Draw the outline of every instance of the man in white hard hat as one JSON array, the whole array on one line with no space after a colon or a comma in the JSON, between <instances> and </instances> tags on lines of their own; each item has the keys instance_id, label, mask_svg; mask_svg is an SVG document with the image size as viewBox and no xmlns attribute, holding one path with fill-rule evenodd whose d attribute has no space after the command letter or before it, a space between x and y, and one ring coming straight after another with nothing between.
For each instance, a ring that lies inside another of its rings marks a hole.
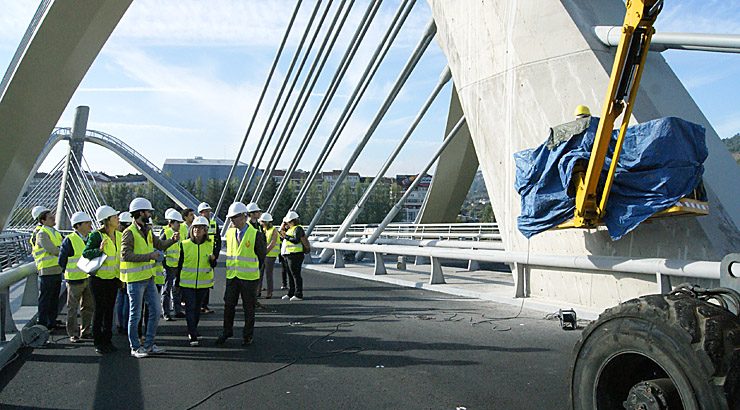
<instances>
[{"instance_id":1,"label":"man in white hard hat","mask_svg":"<svg viewBox=\"0 0 740 410\"><path fill-rule=\"evenodd\" d=\"M170 208L165 213L165 218L169 223L163 230L159 238L164 241L173 237L175 232L180 232L180 240L165 250L165 258L163 262L165 273L165 281L162 288L162 310L165 321L174 321L177 313L182 315L181 296L179 291L179 287L175 287L175 282L178 275L177 269L180 252L180 241L187 239L187 234L183 235L180 228L184 223L182 216L177 210Z\"/></svg>"},{"instance_id":2,"label":"man in white hard hat","mask_svg":"<svg viewBox=\"0 0 740 410\"><path fill-rule=\"evenodd\" d=\"M121 287L118 292L115 307L115 316L117 323L117 334L126 334L127 330L128 319L130 308L127 291L125 287ZM118 230L122 232L134 222L131 212L125 211L119 214L119 226Z\"/></svg>"},{"instance_id":3,"label":"man in white hard hat","mask_svg":"<svg viewBox=\"0 0 740 410\"><path fill-rule=\"evenodd\" d=\"M220 253L222 245L220 230L215 217L212 217L212 208L207 202L202 202L198 205L197 210L199 215L205 217L209 222L209 227L208 232L209 240L213 241L214 248L213 253L217 258ZM208 307L210 296L210 289L208 289L204 298L203 299L203 304L201 308L201 313L209 314L214 312Z\"/></svg>"},{"instance_id":4,"label":"man in white hard hat","mask_svg":"<svg viewBox=\"0 0 740 410\"><path fill-rule=\"evenodd\" d=\"M79 211L73 214L69 219L75 231L66 236L62 242L58 262L63 271L67 289L67 304L68 308L66 328L71 343L77 343L84 339L92 339L92 324L94 308L94 302L88 279L88 274L82 271L77 265L84 250L89 235L92 230L92 219L87 213ZM78 312L81 317L81 328L77 318Z\"/></svg>"},{"instance_id":5,"label":"man in white hard hat","mask_svg":"<svg viewBox=\"0 0 740 410\"><path fill-rule=\"evenodd\" d=\"M227 250L226 273L226 288L224 296L224 321L222 333L216 341L217 345L224 344L227 339L233 335L233 325L237 303L241 295L245 318L242 345L246 346L252 344L254 328L256 299L260 276L259 265L260 254L264 259L265 250L264 235L260 244L259 232L252 224L248 223L247 214L256 211L249 212L247 206L240 202L235 202L229 206L227 217L231 219L233 226L226 232Z\"/></svg>"},{"instance_id":6,"label":"man in white hard hat","mask_svg":"<svg viewBox=\"0 0 740 410\"><path fill-rule=\"evenodd\" d=\"M137 358L143 358L150 354L158 354L163 353L165 349L160 348L154 343L160 312L160 297L154 281L158 262L163 261L163 253L154 250L163 251L179 240L179 232L175 233L173 238L163 241L153 235L148 222L152 216L153 208L150 202L144 198L136 198L129 204L129 211L134 219L134 223L123 232L121 250L121 280L126 283L131 306L128 324L128 334L131 350L131 355ZM138 324L141 317L144 301L146 301L150 313L148 318L144 346L141 345L138 334Z\"/></svg>"},{"instance_id":7,"label":"man in white hard hat","mask_svg":"<svg viewBox=\"0 0 740 410\"><path fill-rule=\"evenodd\" d=\"M32 216L37 225L31 238L32 250L39 277L39 285L40 291L38 301L38 323L47 327L51 332L54 328L62 326L57 322L62 276L62 269L58 263L59 249L63 239L61 235L54 227L55 223L55 214L48 208L41 206L37 206L32 209Z\"/></svg>"}]
</instances>

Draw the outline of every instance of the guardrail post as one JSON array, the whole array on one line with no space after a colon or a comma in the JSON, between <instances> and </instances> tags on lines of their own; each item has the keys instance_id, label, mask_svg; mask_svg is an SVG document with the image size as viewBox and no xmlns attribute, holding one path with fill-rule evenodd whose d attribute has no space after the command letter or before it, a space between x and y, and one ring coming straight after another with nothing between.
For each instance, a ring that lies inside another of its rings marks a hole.
<instances>
[{"instance_id":1,"label":"guardrail post","mask_svg":"<svg viewBox=\"0 0 740 410\"><path fill-rule=\"evenodd\" d=\"M387 274L387 273L383 258L383 254L379 252L374 252L374 275L382 275Z\"/></svg>"},{"instance_id":2,"label":"guardrail post","mask_svg":"<svg viewBox=\"0 0 740 410\"><path fill-rule=\"evenodd\" d=\"M520 263L514 262L512 268L512 273L515 284L515 298L522 298L527 297L529 291L528 287L528 279L529 269L527 265Z\"/></svg>"},{"instance_id":3,"label":"guardrail post","mask_svg":"<svg viewBox=\"0 0 740 410\"><path fill-rule=\"evenodd\" d=\"M345 267L343 255L343 251L338 249L334 249L334 263L333 267L336 268L343 268Z\"/></svg>"},{"instance_id":4,"label":"guardrail post","mask_svg":"<svg viewBox=\"0 0 740 410\"><path fill-rule=\"evenodd\" d=\"M34 273L27 276L21 303L22 306L36 306L38 303L39 292L38 283L38 273Z\"/></svg>"},{"instance_id":5,"label":"guardrail post","mask_svg":"<svg viewBox=\"0 0 740 410\"><path fill-rule=\"evenodd\" d=\"M430 264L430 260L428 257L424 256L417 256L416 255L414 264L417 266Z\"/></svg>"},{"instance_id":6,"label":"guardrail post","mask_svg":"<svg viewBox=\"0 0 740 410\"><path fill-rule=\"evenodd\" d=\"M0 291L0 342L6 342L6 333L13 333L18 332L14 322L10 305L9 294L9 288L5 288Z\"/></svg>"},{"instance_id":7,"label":"guardrail post","mask_svg":"<svg viewBox=\"0 0 740 410\"><path fill-rule=\"evenodd\" d=\"M441 264L439 258L435 257L431 257L431 271L430 280L429 284L446 284L443 273Z\"/></svg>"},{"instance_id":8,"label":"guardrail post","mask_svg":"<svg viewBox=\"0 0 740 410\"><path fill-rule=\"evenodd\" d=\"M478 262L478 261L473 260L469 260L467 271L471 272L475 271L480 270L480 266Z\"/></svg>"},{"instance_id":9,"label":"guardrail post","mask_svg":"<svg viewBox=\"0 0 740 410\"><path fill-rule=\"evenodd\" d=\"M656 272L656 281L658 286L658 290L660 294L664 294L664 295L668 294L672 291L672 287L671 280L670 276L661 274L660 272Z\"/></svg>"}]
</instances>

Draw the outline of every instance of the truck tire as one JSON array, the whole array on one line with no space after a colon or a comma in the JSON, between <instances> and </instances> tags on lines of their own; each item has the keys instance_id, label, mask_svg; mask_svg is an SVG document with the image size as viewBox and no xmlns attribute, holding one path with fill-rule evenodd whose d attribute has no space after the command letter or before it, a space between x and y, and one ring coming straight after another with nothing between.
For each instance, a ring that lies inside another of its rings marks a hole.
<instances>
[{"instance_id":1,"label":"truck tire","mask_svg":"<svg viewBox=\"0 0 740 410\"><path fill-rule=\"evenodd\" d=\"M643 408L648 409L680 409L691 410L740 409L740 318L724 308L687 295L673 294L644 296L625 302L602 313L598 320L587 326L575 347L571 371L570 399L572 409L594 410Z\"/></svg>"}]
</instances>

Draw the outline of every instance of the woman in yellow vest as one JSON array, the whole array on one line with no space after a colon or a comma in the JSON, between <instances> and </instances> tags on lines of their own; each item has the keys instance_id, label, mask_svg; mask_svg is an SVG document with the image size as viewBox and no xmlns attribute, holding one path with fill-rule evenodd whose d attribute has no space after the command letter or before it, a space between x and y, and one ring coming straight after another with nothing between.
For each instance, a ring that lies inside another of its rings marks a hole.
<instances>
[{"instance_id":1,"label":"woman in yellow vest","mask_svg":"<svg viewBox=\"0 0 740 410\"><path fill-rule=\"evenodd\" d=\"M301 270L305 252L309 251L308 242L303 227L300 225L299 216L295 211L289 211L284 218L280 233L283 242L281 251L284 257L289 277L289 293L281 298L284 300L299 301L303 300L303 285L302 281Z\"/></svg>"},{"instance_id":2,"label":"woman in yellow vest","mask_svg":"<svg viewBox=\"0 0 740 410\"><path fill-rule=\"evenodd\" d=\"M180 250L177 265L177 281L176 286L180 286L182 299L185 303L185 312L190 346L199 346L199 334L197 328L199 322L203 300L209 290L214 284L214 270L218 259L213 253L213 244L208 235L209 222L205 217L197 216L191 226L189 239L182 241L179 245Z\"/></svg>"},{"instance_id":3,"label":"woman in yellow vest","mask_svg":"<svg viewBox=\"0 0 740 410\"><path fill-rule=\"evenodd\" d=\"M266 299L272 298L273 294L273 285L274 287L273 273L276 259L279 254L281 246L281 239L277 229L276 229L272 223L273 219L270 213L265 213L260 216L259 220L262 224L266 239L267 246L266 249L266 257L262 269L259 287L261 290L266 276L267 290Z\"/></svg>"},{"instance_id":4,"label":"woman in yellow vest","mask_svg":"<svg viewBox=\"0 0 740 410\"><path fill-rule=\"evenodd\" d=\"M94 301L89 284L88 275L78 267L78 262L83 253L87 239L92 229L92 219L86 212L75 212L70 218L70 222L75 230L62 241L58 263L63 270L67 289L67 304L68 308L66 329L71 343L77 343L84 339L92 339L92 323L94 308ZM77 318L79 313L81 317L81 328Z\"/></svg>"},{"instance_id":5,"label":"woman in yellow vest","mask_svg":"<svg viewBox=\"0 0 740 410\"><path fill-rule=\"evenodd\" d=\"M118 290L122 285L119 279L120 271L120 257L122 234L118 231L119 221L118 212L109 206L105 205L96 209L96 218L101 225L100 229L91 233L88 238L86 246L82 254L87 259L97 258L105 254L105 260L98 270L90 273L90 286L95 302L95 310L93 316L93 337L96 352L100 354L110 353L117 350L112 343L113 314Z\"/></svg>"},{"instance_id":6,"label":"woman in yellow vest","mask_svg":"<svg viewBox=\"0 0 740 410\"><path fill-rule=\"evenodd\" d=\"M61 288L62 270L58 263L59 248L63 239L61 235L54 227L56 222L54 212L42 206L37 206L32 209L32 218L38 223L30 240L32 246L32 250L38 273L39 281L38 314L38 323L46 327L51 331L56 327L61 326L57 321L59 306L59 296Z\"/></svg>"}]
</instances>

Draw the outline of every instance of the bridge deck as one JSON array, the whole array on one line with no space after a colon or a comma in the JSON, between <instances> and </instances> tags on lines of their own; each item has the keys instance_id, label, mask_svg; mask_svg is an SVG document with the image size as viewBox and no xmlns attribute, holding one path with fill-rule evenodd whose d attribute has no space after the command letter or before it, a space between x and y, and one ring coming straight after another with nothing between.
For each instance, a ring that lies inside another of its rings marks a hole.
<instances>
[{"instance_id":1,"label":"bridge deck","mask_svg":"<svg viewBox=\"0 0 740 410\"><path fill-rule=\"evenodd\" d=\"M212 345L221 325L223 281L219 281L211 299L217 314L202 316L201 330L206 342L200 347L187 346L184 320L161 322L156 342L167 349L167 354L138 360L129 356L124 335L113 336L120 352L102 357L95 354L90 343L71 345L61 333L52 336L57 341L45 348L24 351L0 373L0 408L188 408L222 387L245 382L210 398L197 408L243 408L247 406L274 408L543 408L566 408L568 371L571 349L579 333L560 330L556 321L542 320L542 313L511 306L317 272L305 272L306 301L289 303L278 299L262 300L266 309L258 311L254 345L242 349L236 337L220 348ZM518 315L515 319L495 320Z\"/></svg>"}]
</instances>

